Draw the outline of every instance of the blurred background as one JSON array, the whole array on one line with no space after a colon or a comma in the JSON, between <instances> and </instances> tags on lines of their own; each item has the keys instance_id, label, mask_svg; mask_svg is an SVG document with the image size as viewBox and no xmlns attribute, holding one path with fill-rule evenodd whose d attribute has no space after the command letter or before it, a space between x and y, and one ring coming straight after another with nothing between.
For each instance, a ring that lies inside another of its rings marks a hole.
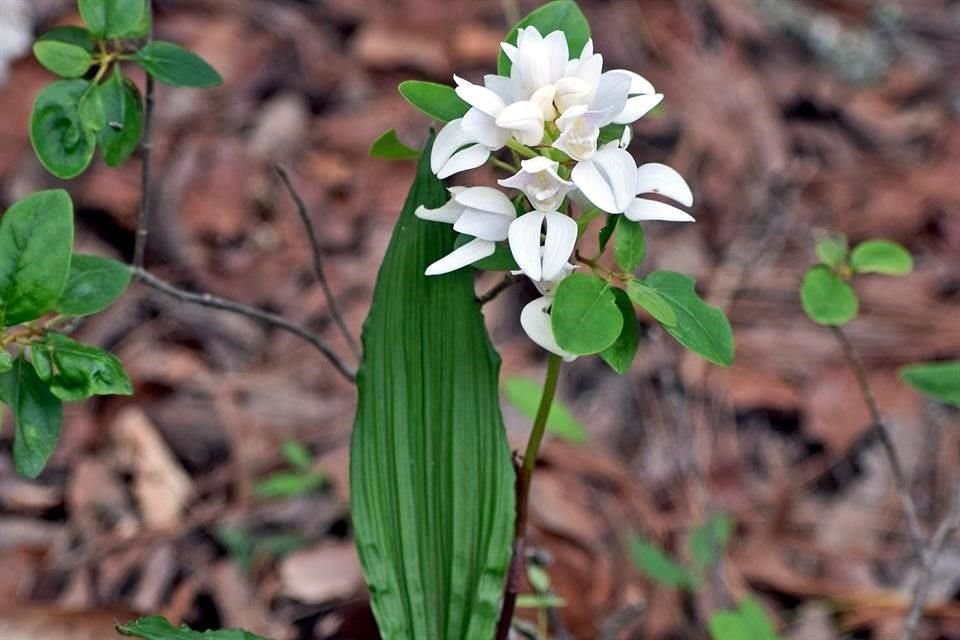
<instances>
[{"instance_id":1,"label":"blurred background","mask_svg":"<svg viewBox=\"0 0 960 640\"><path fill-rule=\"evenodd\" d=\"M669 268L696 276L706 298L729 313L737 336L737 364L723 371L688 355L649 323L632 373L618 378L596 357L568 366L560 392L586 436L550 439L532 489L532 544L566 606L550 614L557 638L701 639L707 613L752 592L791 640L891 638L900 625L915 578L898 501L857 385L832 334L805 319L796 292L817 238L836 230L856 241L880 235L904 243L918 259L910 278L865 277L858 283L865 313L849 327L910 475L924 522L938 521L957 475L960 415L927 403L896 379L899 365L960 355L960 2L948 0L583 0L605 67L638 70L666 95L664 106L637 123L633 151L640 160L666 162L686 176L696 195L696 225L647 225L650 252L644 269ZM116 306L80 326L79 337L117 352L136 383L134 398L107 398L69 408L59 451L39 482L26 482L12 472L9 427L0 434L0 638L7 640L98 640L111 637L113 621L152 611L203 628L237 626L279 640L376 638L351 535L345 465L356 394L309 345L243 318L181 304L136 285ZM318 330L349 360L312 276L310 250L292 206L271 168L285 165L311 209L326 257L326 268L351 328L359 335L381 258L413 174L413 164L367 158L369 143L392 126L409 145L421 145L430 124L395 91L409 77L449 83L454 70L475 82L492 70L509 14L529 12L537 3L488 0L157 0L157 35L193 48L223 73L225 86L206 92L159 87L155 133L157 192L148 266L173 282L274 310ZM42 169L31 151L26 126L35 94L52 77L28 55L32 35L79 19L67 0L0 0L0 194L5 205L38 189L63 186ZM117 171L98 163L67 187L77 202L78 248L130 260L139 201L139 161ZM655 585L630 563L624 540L633 531L684 559L688 531L715 513L729 513L737 525L727 557L712 569L710 585L695 596ZM523 284L486 307L487 322L513 385L542 378L544 355L519 328L519 310L535 293ZM936 572L921 638L960 638L960 546L949 544ZM505 400L505 415L514 448L522 444L530 421ZM488 183L483 169L468 180Z\"/></svg>"}]
</instances>

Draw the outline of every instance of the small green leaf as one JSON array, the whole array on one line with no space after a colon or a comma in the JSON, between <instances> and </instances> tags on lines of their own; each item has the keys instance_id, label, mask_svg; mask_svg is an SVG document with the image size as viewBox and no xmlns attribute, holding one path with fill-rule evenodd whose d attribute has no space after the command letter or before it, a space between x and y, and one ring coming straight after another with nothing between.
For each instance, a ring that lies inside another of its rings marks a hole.
<instances>
[{"instance_id":1,"label":"small green leaf","mask_svg":"<svg viewBox=\"0 0 960 640\"><path fill-rule=\"evenodd\" d=\"M598 139L598 146L602 146L610 142L617 141L619 142L623 136L625 128L629 127L631 125L610 124L603 127L601 127Z\"/></svg>"},{"instance_id":2,"label":"small green leaf","mask_svg":"<svg viewBox=\"0 0 960 640\"><path fill-rule=\"evenodd\" d=\"M219 73L197 54L173 43L162 41L151 41L134 55L134 60L158 81L176 87L209 88L220 86L224 81Z\"/></svg>"},{"instance_id":3,"label":"small green leaf","mask_svg":"<svg viewBox=\"0 0 960 640\"><path fill-rule=\"evenodd\" d=\"M615 247L615 258L618 265L624 272L631 273L638 267L645 257L646 253L646 244L644 232L641 224L625 218L617 224Z\"/></svg>"},{"instance_id":4,"label":"small green leaf","mask_svg":"<svg viewBox=\"0 0 960 640\"><path fill-rule=\"evenodd\" d=\"M854 290L828 267L822 265L818 265L811 268L804 277L801 287L801 300L804 311L815 323L828 326L841 326L854 319L859 312L859 301Z\"/></svg>"},{"instance_id":5,"label":"small green leaf","mask_svg":"<svg viewBox=\"0 0 960 640\"><path fill-rule=\"evenodd\" d=\"M400 141L395 130L391 129L378 138L372 145L369 151L369 156L387 159L403 160L408 159L415 159L419 157L419 151L409 147Z\"/></svg>"},{"instance_id":6,"label":"small green leaf","mask_svg":"<svg viewBox=\"0 0 960 640\"><path fill-rule=\"evenodd\" d=\"M59 440L62 418L62 402L54 397L27 361L21 355L10 370L0 374L0 400L10 406L16 423L13 451L17 472L31 479L38 477L45 467Z\"/></svg>"},{"instance_id":7,"label":"small green leaf","mask_svg":"<svg viewBox=\"0 0 960 640\"><path fill-rule=\"evenodd\" d=\"M615 371L622 375L628 371L637 353L640 338L639 325L632 303L627 293L621 289L614 287L613 292L616 299L616 303L623 317L623 327L616 341L609 347L600 353L601 358Z\"/></svg>"},{"instance_id":8,"label":"small green leaf","mask_svg":"<svg viewBox=\"0 0 960 640\"><path fill-rule=\"evenodd\" d=\"M78 111L82 125L87 129L94 132L101 131L106 125L106 115L103 102L99 90L89 90L81 98L78 107Z\"/></svg>"},{"instance_id":9,"label":"small green leaf","mask_svg":"<svg viewBox=\"0 0 960 640\"><path fill-rule=\"evenodd\" d=\"M14 362L13 356L8 352L4 350L0 350L0 373L5 373L9 371L13 368Z\"/></svg>"},{"instance_id":10,"label":"small green leaf","mask_svg":"<svg viewBox=\"0 0 960 640\"><path fill-rule=\"evenodd\" d=\"M608 243L618 225L619 220L626 217L620 215L608 215L605 224L599 233L599 248L600 254L604 254Z\"/></svg>"},{"instance_id":11,"label":"small green leaf","mask_svg":"<svg viewBox=\"0 0 960 640\"><path fill-rule=\"evenodd\" d=\"M837 268L845 263L849 252L849 248L847 240L844 235L828 236L816 244L816 251L817 255L823 264L833 268Z\"/></svg>"},{"instance_id":12,"label":"small green leaf","mask_svg":"<svg viewBox=\"0 0 960 640\"><path fill-rule=\"evenodd\" d=\"M610 283L594 275L582 274L573 274L562 280L557 287L550 315L553 330L559 346L569 352L579 355L586 355L600 352L611 346L620 335L623 325L623 317L618 307Z\"/></svg>"},{"instance_id":13,"label":"small green leaf","mask_svg":"<svg viewBox=\"0 0 960 640\"><path fill-rule=\"evenodd\" d=\"M293 468L300 471L309 471L312 466L312 456L310 452L304 445L297 441L292 439L287 439L282 443L281 448L282 453L288 464Z\"/></svg>"},{"instance_id":14,"label":"small green leaf","mask_svg":"<svg viewBox=\"0 0 960 640\"><path fill-rule=\"evenodd\" d=\"M223 630L199 632L191 630L187 626L175 627L162 617L154 615L142 618L133 622L117 626L117 630L121 635L136 637L146 640L269 640L260 636L240 630Z\"/></svg>"},{"instance_id":15,"label":"small green leaf","mask_svg":"<svg viewBox=\"0 0 960 640\"><path fill-rule=\"evenodd\" d=\"M62 189L35 193L14 204L0 220L0 327L8 327L38 318L52 310L64 290L70 266L73 237L73 205L68 194Z\"/></svg>"},{"instance_id":16,"label":"small green leaf","mask_svg":"<svg viewBox=\"0 0 960 640\"><path fill-rule=\"evenodd\" d=\"M532 563L527 566L527 575L529 583L534 590L539 593L544 593L550 590L551 581L548 573L540 566Z\"/></svg>"},{"instance_id":17,"label":"small green leaf","mask_svg":"<svg viewBox=\"0 0 960 640\"><path fill-rule=\"evenodd\" d=\"M918 392L947 404L960 407L960 360L956 361L921 363L908 366L900 370L900 377Z\"/></svg>"},{"instance_id":18,"label":"small green leaf","mask_svg":"<svg viewBox=\"0 0 960 640\"><path fill-rule=\"evenodd\" d=\"M54 310L64 315L80 317L95 314L107 308L125 291L131 280L131 273L129 267L117 261L100 256L75 254L70 264L69 275L63 292Z\"/></svg>"},{"instance_id":19,"label":"small green leaf","mask_svg":"<svg viewBox=\"0 0 960 640\"><path fill-rule=\"evenodd\" d=\"M717 558L723 555L733 529L733 522L728 514L716 514L692 532L689 543L692 562L694 566L700 569L710 564Z\"/></svg>"},{"instance_id":20,"label":"small green leaf","mask_svg":"<svg viewBox=\"0 0 960 640\"><path fill-rule=\"evenodd\" d=\"M532 379L520 376L516 376L507 379L504 384L504 392L509 402L519 411L528 418L532 419L536 416L542 394L542 385ZM587 441L587 435L584 427L569 410L559 400L555 399L551 408L546 427L547 431L556 436L565 440L576 443L582 443Z\"/></svg>"},{"instance_id":21,"label":"small green leaf","mask_svg":"<svg viewBox=\"0 0 960 640\"><path fill-rule=\"evenodd\" d=\"M850 265L856 273L870 273L899 276L906 275L913 271L913 260L911 254L902 246L894 242L885 240L869 240L859 244L852 252L850 258Z\"/></svg>"},{"instance_id":22,"label":"small green leaf","mask_svg":"<svg viewBox=\"0 0 960 640\"><path fill-rule=\"evenodd\" d=\"M87 29L75 26L61 26L53 29L45 33L38 38L38 42L57 42L69 44L77 46L90 53L94 52L96 48L96 41L92 33Z\"/></svg>"},{"instance_id":23,"label":"small green leaf","mask_svg":"<svg viewBox=\"0 0 960 640\"><path fill-rule=\"evenodd\" d=\"M519 269L513 256L512 253L506 243L501 242L496 244L495 250L493 254L470 265L475 269L483 271L513 271ZM475 238L464 234L459 234L454 243L454 249L458 248Z\"/></svg>"},{"instance_id":24,"label":"small green leaf","mask_svg":"<svg viewBox=\"0 0 960 640\"><path fill-rule=\"evenodd\" d=\"M630 551L635 565L647 576L656 583L665 586L689 589L694 590L697 586L697 578L672 559L657 546L644 540L638 536L634 535L629 538Z\"/></svg>"},{"instance_id":25,"label":"small green leaf","mask_svg":"<svg viewBox=\"0 0 960 640\"><path fill-rule=\"evenodd\" d=\"M63 80L50 84L41 91L34 104L30 125L31 142L38 158L45 168L57 177L65 180L75 178L85 170L92 160L96 145L96 132L85 125L79 109L81 100L91 86L90 81L79 80Z\"/></svg>"},{"instance_id":26,"label":"small green leaf","mask_svg":"<svg viewBox=\"0 0 960 640\"><path fill-rule=\"evenodd\" d=\"M254 491L257 496L264 499L287 498L297 497L308 494L324 486L326 482L325 476L315 473L297 472L278 472L270 475L256 483Z\"/></svg>"},{"instance_id":27,"label":"small green leaf","mask_svg":"<svg viewBox=\"0 0 960 640\"><path fill-rule=\"evenodd\" d=\"M109 79L97 88L105 110L105 125L101 128L98 138L98 143L103 152L104 160L108 166L117 167L123 164L135 151L140 143L143 126L142 104L139 91L135 85L125 78L118 65Z\"/></svg>"},{"instance_id":28,"label":"small green leaf","mask_svg":"<svg viewBox=\"0 0 960 640\"><path fill-rule=\"evenodd\" d=\"M105 38L119 38L128 36L135 32L142 21L146 12L145 0L79 0L79 9L82 18L92 33Z\"/></svg>"},{"instance_id":29,"label":"small green leaf","mask_svg":"<svg viewBox=\"0 0 960 640\"><path fill-rule=\"evenodd\" d=\"M711 640L778 640L779 636L763 609L753 600L749 598L742 602L738 610L719 611L713 614L709 621Z\"/></svg>"},{"instance_id":30,"label":"small green leaf","mask_svg":"<svg viewBox=\"0 0 960 640\"><path fill-rule=\"evenodd\" d=\"M121 363L115 356L101 349L79 343L62 334L51 333L31 344L30 351L33 365L40 379L48 384L53 395L65 402L78 401L97 395L133 395L132 384Z\"/></svg>"},{"instance_id":31,"label":"small green leaf","mask_svg":"<svg viewBox=\"0 0 960 640\"><path fill-rule=\"evenodd\" d=\"M663 325L665 329L679 342L687 348L715 364L726 366L732 365L735 351L733 334L729 321L721 310L706 304L696 293L694 280L684 275L667 271L658 271L647 276L644 281L672 306L677 316L676 326Z\"/></svg>"},{"instance_id":32,"label":"small green leaf","mask_svg":"<svg viewBox=\"0 0 960 640\"><path fill-rule=\"evenodd\" d=\"M401 83L398 88L403 97L421 112L440 122L448 122L463 117L470 107L458 96L453 88L447 85L423 81L410 80Z\"/></svg>"},{"instance_id":33,"label":"small green leaf","mask_svg":"<svg viewBox=\"0 0 960 640\"><path fill-rule=\"evenodd\" d=\"M585 17L575 2L571 0L555 0L533 11L512 28L505 41L511 44L516 44L519 28L531 26L536 27L543 37L556 30L564 32L568 43L569 58L577 58L590 36L590 26ZM498 58L498 75L509 76L512 64L505 53L501 51Z\"/></svg>"},{"instance_id":34,"label":"small green leaf","mask_svg":"<svg viewBox=\"0 0 960 640\"><path fill-rule=\"evenodd\" d=\"M671 304L654 289L638 280L631 280L627 286L627 294L632 302L645 310L659 322L663 325L669 327L675 327L678 322L677 313Z\"/></svg>"},{"instance_id":35,"label":"small green leaf","mask_svg":"<svg viewBox=\"0 0 960 640\"><path fill-rule=\"evenodd\" d=\"M76 45L54 40L38 40L33 47L34 53L39 62L49 71L66 78L79 78L85 74L93 63L93 56L85 49Z\"/></svg>"}]
</instances>

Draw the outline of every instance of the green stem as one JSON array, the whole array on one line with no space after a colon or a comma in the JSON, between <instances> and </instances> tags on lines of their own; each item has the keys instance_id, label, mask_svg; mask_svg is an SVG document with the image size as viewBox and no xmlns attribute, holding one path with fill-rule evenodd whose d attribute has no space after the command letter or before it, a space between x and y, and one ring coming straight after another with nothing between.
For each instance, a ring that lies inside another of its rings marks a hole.
<instances>
[{"instance_id":1,"label":"green stem","mask_svg":"<svg viewBox=\"0 0 960 640\"><path fill-rule=\"evenodd\" d=\"M562 361L559 355L551 354L548 360L548 366L542 395L522 463L518 471L516 483L516 510L515 533L512 557L507 578L501 615L497 629L496 640L504 640L508 637L519 591L520 582L525 566L525 547L528 512L528 502L532 476L556 392Z\"/></svg>"},{"instance_id":2,"label":"green stem","mask_svg":"<svg viewBox=\"0 0 960 640\"><path fill-rule=\"evenodd\" d=\"M527 158L535 158L539 156L537 152L516 140L517 139L510 138L507 142L507 147L516 152L520 155Z\"/></svg>"},{"instance_id":3,"label":"green stem","mask_svg":"<svg viewBox=\"0 0 960 640\"><path fill-rule=\"evenodd\" d=\"M519 170L517 167L494 157L490 157L490 161L492 165L506 171L512 175L518 172Z\"/></svg>"}]
</instances>

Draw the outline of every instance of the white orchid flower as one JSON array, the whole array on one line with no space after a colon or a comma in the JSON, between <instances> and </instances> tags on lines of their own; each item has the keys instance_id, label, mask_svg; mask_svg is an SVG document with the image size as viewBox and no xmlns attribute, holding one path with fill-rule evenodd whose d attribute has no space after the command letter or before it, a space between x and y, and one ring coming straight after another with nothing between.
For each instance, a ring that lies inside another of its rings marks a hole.
<instances>
[{"instance_id":1,"label":"white orchid flower","mask_svg":"<svg viewBox=\"0 0 960 640\"><path fill-rule=\"evenodd\" d=\"M663 94L657 93L653 85L648 80L636 73L628 70L621 69L608 72L614 74L621 74L629 78L631 82L627 100L623 109L613 119L614 124L629 124L634 122L656 107L664 98Z\"/></svg>"},{"instance_id":2,"label":"white orchid flower","mask_svg":"<svg viewBox=\"0 0 960 640\"><path fill-rule=\"evenodd\" d=\"M521 95L531 97L539 90L554 84L563 76L569 61L569 53L567 40L563 31L553 31L545 37L534 26L519 29L516 46L505 42L500 45L512 64L510 77L517 91L517 98Z\"/></svg>"},{"instance_id":3,"label":"white orchid flower","mask_svg":"<svg viewBox=\"0 0 960 640\"><path fill-rule=\"evenodd\" d=\"M561 133L552 146L562 151L574 159L580 161L589 159L596 153L601 128L614 122L615 117L623 111L628 101L628 93L631 89L631 78L620 73L609 72L601 75L589 104L576 104L567 108L556 121Z\"/></svg>"},{"instance_id":4,"label":"white orchid flower","mask_svg":"<svg viewBox=\"0 0 960 640\"><path fill-rule=\"evenodd\" d=\"M500 149L512 136L525 145L538 145L543 138L544 122L543 98L507 102L515 93L512 88L496 79L502 77L489 75L485 77L485 86L477 85L455 75L456 91L459 97L472 106L463 119L462 128L466 134L492 150ZM552 93L549 98L552 105Z\"/></svg>"},{"instance_id":5,"label":"white orchid flower","mask_svg":"<svg viewBox=\"0 0 960 640\"><path fill-rule=\"evenodd\" d=\"M573 253L577 239L578 229L576 222L570 217L558 212L547 212L535 211L522 215L510 224L508 235L509 245L514 258L521 271L535 283L540 283L556 281L567 272L569 259Z\"/></svg>"},{"instance_id":6,"label":"white orchid flower","mask_svg":"<svg viewBox=\"0 0 960 640\"><path fill-rule=\"evenodd\" d=\"M447 203L437 209L428 209L420 205L414 213L420 219L451 224L456 232L475 237L446 256L428 266L425 272L427 276L445 274L474 263L493 254L496 247L496 242L507 240L510 225L515 219L516 214L513 204L505 194L491 187L453 187L449 189L452 197Z\"/></svg>"},{"instance_id":7,"label":"white orchid flower","mask_svg":"<svg viewBox=\"0 0 960 640\"><path fill-rule=\"evenodd\" d=\"M498 184L505 187L512 188L522 191L527 197L532 206L539 211L549 212L557 210L569 191L576 187L573 183L560 177L557 171L559 163L542 156L521 161L521 171L510 178L498 180Z\"/></svg>"},{"instance_id":8,"label":"white orchid flower","mask_svg":"<svg viewBox=\"0 0 960 640\"><path fill-rule=\"evenodd\" d=\"M578 163L572 172L571 178L582 194L595 206L608 213L615 214L622 213L632 221L653 220L691 222L695 219L688 213L670 204L637 196L648 194L662 195L688 208L693 205L693 195L685 180L673 168L657 163L645 164L638 168L629 153L613 142L595 154L590 160Z\"/></svg>"},{"instance_id":9,"label":"white orchid flower","mask_svg":"<svg viewBox=\"0 0 960 640\"><path fill-rule=\"evenodd\" d=\"M478 142L475 136L468 134L463 127L464 117L450 121L442 128L435 139L431 152L431 170L438 178L443 179L460 172L479 167L487 161L491 153L491 148Z\"/></svg>"},{"instance_id":10,"label":"white orchid flower","mask_svg":"<svg viewBox=\"0 0 960 640\"><path fill-rule=\"evenodd\" d=\"M561 348L555 338L549 313L553 300L552 296L543 296L532 301L523 308L520 319L522 327L530 339L544 349L561 357L568 362L575 360L577 356Z\"/></svg>"}]
</instances>

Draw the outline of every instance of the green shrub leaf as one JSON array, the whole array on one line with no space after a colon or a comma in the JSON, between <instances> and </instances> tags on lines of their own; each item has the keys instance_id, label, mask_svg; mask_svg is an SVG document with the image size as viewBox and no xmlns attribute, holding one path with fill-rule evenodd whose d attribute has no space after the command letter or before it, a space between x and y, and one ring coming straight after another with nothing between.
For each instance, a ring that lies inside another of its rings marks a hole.
<instances>
[{"instance_id":1,"label":"green shrub leaf","mask_svg":"<svg viewBox=\"0 0 960 640\"><path fill-rule=\"evenodd\" d=\"M810 269L804 277L801 288L801 300L804 311L815 323L828 326L842 326L856 317L859 310L859 301L853 288L826 266L818 265Z\"/></svg>"},{"instance_id":2,"label":"green shrub leaf","mask_svg":"<svg viewBox=\"0 0 960 640\"><path fill-rule=\"evenodd\" d=\"M753 600L748 598L741 603L739 609L730 611L719 611L712 615L709 622L711 640L778 640L779 636L763 609Z\"/></svg>"},{"instance_id":3,"label":"green shrub leaf","mask_svg":"<svg viewBox=\"0 0 960 640\"><path fill-rule=\"evenodd\" d=\"M614 253L617 264L625 273L632 273L644 259L646 254L646 244L644 232L641 224L625 218L617 224Z\"/></svg>"},{"instance_id":4,"label":"green shrub leaf","mask_svg":"<svg viewBox=\"0 0 960 640\"><path fill-rule=\"evenodd\" d=\"M571 59L578 57L590 36L590 25L574 0L555 0L533 11L512 28L505 41L511 44L516 44L519 28L531 26L536 27L543 37L556 30L564 32L568 43L569 55ZM510 76L512 64L505 53L501 51L498 58L498 75Z\"/></svg>"},{"instance_id":5,"label":"green shrub leaf","mask_svg":"<svg viewBox=\"0 0 960 640\"><path fill-rule=\"evenodd\" d=\"M609 283L598 276L586 274L572 274L560 282L556 289L550 316L555 337L560 347L573 354L586 355L600 352L611 346L617 339L623 329L623 318Z\"/></svg>"},{"instance_id":6,"label":"green shrub leaf","mask_svg":"<svg viewBox=\"0 0 960 640\"><path fill-rule=\"evenodd\" d=\"M40 63L51 72L66 78L78 78L83 76L93 63L93 57L87 50L77 45L54 40L39 40L33 47L34 54Z\"/></svg>"},{"instance_id":7,"label":"green shrub leaf","mask_svg":"<svg viewBox=\"0 0 960 640\"><path fill-rule=\"evenodd\" d=\"M600 353L601 358L615 371L621 375L627 372L632 364L638 350L640 337L639 324L630 298L626 292L618 288L614 288L613 293L618 307L623 318L623 326L620 334L615 342L609 347Z\"/></svg>"},{"instance_id":8,"label":"green shrub leaf","mask_svg":"<svg viewBox=\"0 0 960 640\"><path fill-rule=\"evenodd\" d=\"M427 265L449 253L456 235L450 227L418 220L413 213L417 206L440 207L450 196L429 169L429 144L418 166L417 177L402 212L378 276L373 302L363 333L364 355L358 378L358 411L351 444L351 501L358 548L383 640L492 638L496 625L505 576L511 554L514 512L514 475L499 407L498 375L499 361L490 344L474 290L472 274L468 269L437 277L422 276Z\"/></svg>"},{"instance_id":9,"label":"green shrub leaf","mask_svg":"<svg viewBox=\"0 0 960 640\"><path fill-rule=\"evenodd\" d=\"M138 51L134 58L150 75L160 82L176 87L209 88L220 86L224 81L219 73L197 54L173 43L162 41L152 41Z\"/></svg>"},{"instance_id":10,"label":"green shrub leaf","mask_svg":"<svg viewBox=\"0 0 960 640\"><path fill-rule=\"evenodd\" d=\"M697 578L683 567L672 559L662 550L657 546L635 535L630 537L629 544L631 555L635 565L648 577L656 583L664 586L680 588L693 589L697 587Z\"/></svg>"},{"instance_id":11,"label":"green shrub leaf","mask_svg":"<svg viewBox=\"0 0 960 640\"><path fill-rule=\"evenodd\" d=\"M856 273L870 273L900 276L910 274L913 269L913 260L911 254L902 246L894 242L885 240L868 240L855 247L850 256L850 265Z\"/></svg>"},{"instance_id":12,"label":"green shrub leaf","mask_svg":"<svg viewBox=\"0 0 960 640\"><path fill-rule=\"evenodd\" d=\"M0 350L0 373L4 373L10 371L14 365L14 361L13 357L9 352L4 350Z\"/></svg>"},{"instance_id":13,"label":"green shrub leaf","mask_svg":"<svg viewBox=\"0 0 960 640\"><path fill-rule=\"evenodd\" d=\"M123 164L135 151L140 143L143 127L143 119L142 104L139 91L136 86L125 77L119 67L116 67L110 79L99 86L99 93L105 112L105 126L101 128L98 138L98 143L103 152L104 160L108 166L117 167Z\"/></svg>"},{"instance_id":14,"label":"green shrub leaf","mask_svg":"<svg viewBox=\"0 0 960 640\"><path fill-rule=\"evenodd\" d=\"M378 138L372 145L369 152L370 156L386 159L396 159L400 160L415 159L419 157L419 151L409 147L399 140L396 130L390 129Z\"/></svg>"},{"instance_id":15,"label":"green shrub leaf","mask_svg":"<svg viewBox=\"0 0 960 640\"><path fill-rule=\"evenodd\" d=\"M675 327L678 322L677 313L672 305L654 289L640 281L635 280L628 282L627 291L629 299L635 304L646 311L664 326Z\"/></svg>"},{"instance_id":16,"label":"green shrub leaf","mask_svg":"<svg viewBox=\"0 0 960 640\"><path fill-rule=\"evenodd\" d=\"M14 204L0 220L0 327L8 327L41 317L54 308L64 289L70 267L73 238L73 205L67 193L61 189L35 193Z\"/></svg>"},{"instance_id":17,"label":"green shrub leaf","mask_svg":"<svg viewBox=\"0 0 960 640\"><path fill-rule=\"evenodd\" d=\"M848 241L844 235L836 235L827 237L818 242L816 246L816 253L821 262L829 267L836 268L842 265L846 262L849 251Z\"/></svg>"},{"instance_id":18,"label":"green shrub leaf","mask_svg":"<svg viewBox=\"0 0 960 640\"><path fill-rule=\"evenodd\" d=\"M257 496L264 499L285 498L293 498L311 493L323 487L327 481L323 475L316 473L296 471L297 472L278 472L270 475L256 483L253 490Z\"/></svg>"},{"instance_id":19,"label":"green shrub leaf","mask_svg":"<svg viewBox=\"0 0 960 640\"><path fill-rule=\"evenodd\" d=\"M706 304L696 293L694 280L684 275L667 271L659 271L651 274L644 279L645 284L653 289L672 306L677 317L677 322L675 326L664 325L665 329L679 342L687 348L715 364L723 366L732 366L735 351L732 331L729 321L721 310Z\"/></svg>"},{"instance_id":20,"label":"green shrub leaf","mask_svg":"<svg viewBox=\"0 0 960 640\"><path fill-rule=\"evenodd\" d=\"M918 392L947 404L960 407L960 361L952 361L948 362L936 362L915 364L903 368L900 372L900 377Z\"/></svg>"},{"instance_id":21,"label":"green shrub leaf","mask_svg":"<svg viewBox=\"0 0 960 640\"><path fill-rule=\"evenodd\" d=\"M59 439L62 420L62 404L39 378L30 364L21 356L13 364L11 369L0 374L0 399L10 407L16 423L13 449L15 465L18 473L32 479L39 476L56 447Z\"/></svg>"},{"instance_id":22,"label":"green shrub leaf","mask_svg":"<svg viewBox=\"0 0 960 640\"><path fill-rule=\"evenodd\" d=\"M117 261L100 256L75 254L72 259L66 285L54 310L66 316L85 316L97 313L107 308L124 293L131 280L131 273L129 267Z\"/></svg>"},{"instance_id":23,"label":"green shrub leaf","mask_svg":"<svg viewBox=\"0 0 960 640\"><path fill-rule=\"evenodd\" d=\"M94 52L96 48L96 41L92 33L87 29L75 26L62 26L50 30L39 37L37 42L59 42L74 45L81 48L90 53Z\"/></svg>"},{"instance_id":24,"label":"green shrub leaf","mask_svg":"<svg viewBox=\"0 0 960 640\"><path fill-rule=\"evenodd\" d=\"M119 360L113 355L101 349L79 343L62 334L50 333L30 345L31 360L39 378L49 385L50 391L63 402L79 401L95 395L133 395L132 384Z\"/></svg>"},{"instance_id":25,"label":"green shrub leaf","mask_svg":"<svg viewBox=\"0 0 960 640\"><path fill-rule=\"evenodd\" d=\"M135 637L145 640L269 640L260 636L240 630L223 630L199 632L191 630L187 626L175 627L160 616L148 616L127 624L117 626L117 630L121 635Z\"/></svg>"},{"instance_id":26,"label":"green shrub leaf","mask_svg":"<svg viewBox=\"0 0 960 640\"><path fill-rule=\"evenodd\" d=\"M527 377L515 376L506 380L504 384L504 393L511 404L521 413L532 420L536 416L542 394L542 384ZM587 435L585 429L568 408L563 405L559 400L555 399L552 405L546 426L547 431L559 438L576 443L583 443L587 441Z\"/></svg>"},{"instance_id":27,"label":"green shrub leaf","mask_svg":"<svg viewBox=\"0 0 960 640\"><path fill-rule=\"evenodd\" d=\"M117 38L126 37L134 34L143 20L146 13L146 7L145 0L79 0L80 15L92 33L103 38Z\"/></svg>"},{"instance_id":28,"label":"green shrub leaf","mask_svg":"<svg viewBox=\"0 0 960 640\"><path fill-rule=\"evenodd\" d=\"M397 88L407 101L423 113L437 121L445 123L463 117L469 108L468 104L462 100L451 86L425 81L409 80L401 83Z\"/></svg>"},{"instance_id":29,"label":"green shrub leaf","mask_svg":"<svg viewBox=\"0 0 960 640\"><path fill-rule=\"evenodd\" d=\"M599 248L600 254L604 254L608 243L618 225L621 218L626 219L623 215L608 215L605 224L601 229L598 236Z\"/></svg>"},{"instance_id":30,"label":"green shrub leaf","mask_svg":"<svg viewBox=\"0 0 960 640\"><path fill-rule=\"evenodd\" d=\"M78 111L82 125L93 133L102 130L106 125L106 115L103 102L99 91L95 89L85 92L81 98L78 107Z\"/></svg>"},{"instance_id":31,"label":"green shrub leaf","mask_svg":"<svg viewBox=\"0 0 960 640\"><path fill-rule=\"evenodd\" d=\"M47 86L38 95L33 108L30 125L31 142L38 158L45 168L58 178L71 179L81 174L92 161L96 144L96 132L85 125L79 109L81 100L92 85L85 79L58 81Z\"/></svg>"}]
</instances>

